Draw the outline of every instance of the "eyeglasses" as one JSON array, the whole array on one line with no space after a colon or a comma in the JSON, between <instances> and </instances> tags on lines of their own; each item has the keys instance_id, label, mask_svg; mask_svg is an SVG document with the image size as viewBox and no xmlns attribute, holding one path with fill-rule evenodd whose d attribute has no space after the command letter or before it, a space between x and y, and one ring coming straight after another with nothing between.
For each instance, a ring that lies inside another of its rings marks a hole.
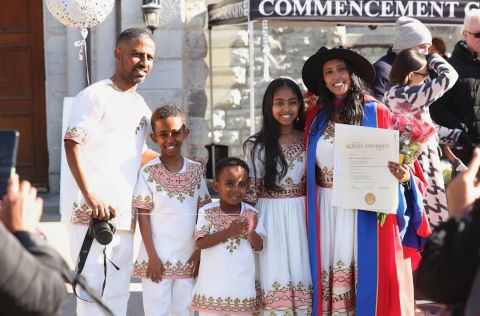
<instances>
[{"instance_id":1,"label":"eyeglasses","mask_svg":"<svg viewBox=\"0 0 480 316\"><path fill-rule=\"evenodd\" d=\"M165 131L160 132L157 136L163 139L167 139L170 135L173 138L178 138L182 136L183 136L183 132L185 131L185 124L181 124L183 125L177 130L173 130L169 132Z\"/></svg>"},{"instance_id":2,"label":"eyeglasses","mask_svg":"<svg viewBox=\"0 0 480 316\"><path fill-rule=\"evenodd\" d=\"M474 33L473 33L469 31L466 30L464 31L468 33L477 39L480 39L480 32Z\"/></svg>"},{"instance_id":3,"label":"eyeglasses","mask_svg":"<svg viewBox=\"0 0 480 316\"><path fill-rule=\"evenodd\" d=\"M414 71L413 73L417 75L423 76L424 77L428 76L428 72L422 73L423 72L418 72Z\"/></svg>"}]
</instances>

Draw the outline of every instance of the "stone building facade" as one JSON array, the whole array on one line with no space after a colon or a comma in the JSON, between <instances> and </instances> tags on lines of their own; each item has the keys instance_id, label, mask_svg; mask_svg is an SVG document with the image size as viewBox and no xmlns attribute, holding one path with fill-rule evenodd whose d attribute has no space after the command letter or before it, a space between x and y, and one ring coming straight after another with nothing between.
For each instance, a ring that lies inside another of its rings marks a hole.
<instances>
[{"instance_id":1,"label":"stone building facade","mask_svg":"<svg viewBox=\"0 0 480 316\"><path fill-rule=\"evenodd\" d=\"M138 90L152 109L167 103L179 105L186 113L188 125L192 132L184 146L185 156L205 162L208 156L204 146L209 143L229 145L229 155L243 157L242 143L250 134L248 33L246 25L217 27L208 34L206 16L206 5L215 0L162 0L160 25L153 35L156 45L156 53L153 71ZM329 26L311 22L294 24L274 22L268 22L267 33L261 22L257 22L254 33L255 49L255 126L257 131L261 122L261 100L269 79L287 75L301 84L302 63L321 46L343 45L357 47L372 61L382 55L392 38L392 28L379 28L373 31L365 27ZM73 97L86 87L85 66L78 58L78 48L72 44L81 38L79 31L63 25L52 16L46 7L44 2L44 46L45 58L47 135L49 159L49 178L50 192L55 193L59 192L62 141L62 113L64 97ZM114 69L113 52L117 35L124 29L131 27L144 27L141 8L142 0L116 0L115 9L104 22L90 30L88 43L91 81L94 82L112 76ZM433 28L432 34L442 36L451 50L459 36L459 28ZM212 62L209 66L209 44L212 50ZM268 55L268 63L264 57Z\"/></svg>"},{"instance_id":2,"label":"stone building facade","mask_svg":"<svg viewBox=\"0 0 480 316\"><path fill-rule=\"evenodd\" d=\"M207 127L205 119L205 112L207 105L207 99L205 91L205 83L208 73L208 69L205 59L207 55L207 42L205 33L206 15L206 8L204 0L162 0L160 25L153 35L156 45L155 61L152 72L138 90L152 109L164 104L176 104L185 111L188 125L193 132L185 145L185 155L206 162L207 154L203 146L198 145L207 143ZM85 74L85 64L78 59L78 48L74 46L74 42L80 39L80 32L76 29L68 28L56 20L47 9L44 0L44 37L46 88L47 135L49 158L49 178L50 192L54 194L59 192L62 139L62 113L64 97L73 97L86 87ZM91 29L88 38L91 83L107 78L113 74L115 65L113 55L116 36L124 29L132 27L145 27L142 16L142 0L116 0L116 6L113 11L103 23Z\"/></svg>"},{"instance_id":3,"label":"stone building facade","mask_svg":"<svg viewBox=\"0 0 480 316\"><path fill-rule=\"evenodd\" d=\"M261 105L264 92L270 80L279 77L289 77L298 83L305 93L305 88L302 83L301 72L304 61L322 46L332 47L338 45L354 48L369 59L372 63L385 54L394 37L393 26L372 27L362 26L335 26L311 22L269 22L266 29L262 22L255 22L254 76L255 88L255 132L261 127ZM212 62L210 66L213 78L212 87L213 111L209 104L206 118L209 123L209 141L215 143L229 146L229 155L240 157L244 156L242 145L251 133L250 129L249 78L248 40L247 26L220 26L212 29ZM460 27L430 27L432 35L442 37L445 41L450 52L454 46L460 38ZM207 79L207 90L210 89L210 83Z\"/></svg>"}]
</instances>

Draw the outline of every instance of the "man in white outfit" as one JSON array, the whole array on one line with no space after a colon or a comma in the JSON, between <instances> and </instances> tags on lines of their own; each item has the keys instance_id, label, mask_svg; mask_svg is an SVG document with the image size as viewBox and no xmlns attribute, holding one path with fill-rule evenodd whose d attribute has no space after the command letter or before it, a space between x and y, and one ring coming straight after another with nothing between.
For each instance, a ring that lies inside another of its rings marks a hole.
<instances>
[{"instance_id":1,"label":"man in white outfit","mask_svg":"<svg viewBox=\"0 0 480 316\"><path fill-rule=\"evenodd\" d=\"M136 93L137 85L143 81L152 69L155 50L155 45L151 36L145 29L127 29L118 36L114 54L115 58L115 72L112 77L98 82L86 88L78 94L73 104L68 126L64 138L64 144L69 167L75 181L70 192L66 192L65 196L70 197L66 203L68 207L62 210L62 221L68 223L68 227L73 258L75 263L92 218L104 221L109 220L116 229L111 242L105 247L93 239L82 273L92 287L102 295L102 300L113 312L115 316L126 315L133 254L133 235L137 217L132 214L132 197L141 164L154 158L159 155L145 146L151 112L142 97ZM77 315L104 315L96 304L82 291L77 291Z\"/></svg>"}]
</instances>

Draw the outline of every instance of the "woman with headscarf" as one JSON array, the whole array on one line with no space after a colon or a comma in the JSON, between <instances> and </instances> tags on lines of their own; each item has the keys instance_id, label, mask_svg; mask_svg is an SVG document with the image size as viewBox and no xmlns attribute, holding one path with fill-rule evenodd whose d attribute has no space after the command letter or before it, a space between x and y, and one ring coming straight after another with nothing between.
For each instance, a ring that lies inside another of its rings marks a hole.
<instances>
[{"instance_id":1,"label":"woman with headscarf","mask_svg":"<svg viewBox=\"0 0 480 316\"><path fill-rule=\"evenodd\" d=\"M314 315L413 315L414 304L411 259L402 247L402 239L411 248L420 248L421 239L417 234L428 235L428 226L422 214L422 196L416 184L421 181L414 174L421 175L417 164L408 167L391 161L387 167L399 183L399 207L396 215L387 215L384 223L380 225L375 212L355 209L345 209L332 205L335 123L381 128L390 128L390 111L382 104L370 96L366 83L371 83L376 75L373 67L364 57L349 49L338 47L330 49L322 47L305 62L302 73L303 81L307 88L319 97L317 104L308 109L306 127L307 169L307 223L312 281L314 285Z\"/></svg>"}]
</instances>

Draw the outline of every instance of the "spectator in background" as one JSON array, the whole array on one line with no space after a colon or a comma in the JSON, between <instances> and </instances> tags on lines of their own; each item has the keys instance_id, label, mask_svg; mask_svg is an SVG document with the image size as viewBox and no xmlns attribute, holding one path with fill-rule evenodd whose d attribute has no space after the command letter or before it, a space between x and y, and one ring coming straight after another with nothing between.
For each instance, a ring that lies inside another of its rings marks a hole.
<instances>
[{"instance_id":1,"label":"spectator in background","mask_svg":"<svg viewBox=\"0 0 480 316\"><path fill-rule=\"evenodd\" d=\"M442 38L438 37L434 37L433 39L432 37L432 44L429 48L428 50L429 54L433 53L437 53L438 54L442 57L445 58L446 56L446 45Z\"/></svg>"},{"instance_id":2,"label":"spectator in background","mask_svg":"<svg viewBox=\"0 0 480 316\"><path fill-rule=\"evenodd\" d=\"M453 315L459 315L476 316L480 315L479 295L480 291L480 201L480 184L477 179L477 175L480 165L480 149L473 150L473 156L467 171L457 176L447 187L447 196L449 212L453 218L437 228L430 237L423 252L423 257L415 278L416 287L429 299L440 303L449 304L465 305L465 309L457 307Z\"/></svg>"},{"instance_id":3,"label":"spectator in background","mask_svg":"<svg viewBox=\"0 0 480 316\"><path fill-rule=\"evenodd\" d=\"M66 296L66 290L62 276L62 271L66 267L63 260L57 252L47 245L45 241L38 237L33 231L40 218L42 210L42 200L36 197L36 189L24 180L20 185L17 175L10 180L7 190L7 194L3 197L0 207L0 242L2 249L0 257L0 315L43 315L47 316L58 315Z\"/></svg>"},{"instance_id":4,"label":"spectator in background","mask_svg":"<svg viewBox=\"0 0 480 316\"><path fill-rule=\"evenodd\" d=\"M377 100L382 100L387 89L388 89L389 77L392 66L396 56L402 50L413 48L425 55L428 55L428 50L432 42L432 37L430 32L424 24L413 18L403 16L398 18L395 24L395 37L393 43L393 47L388 50L387 54L382 57L377 61L373 65L375 69L376 75L375 79L372 84L372 88L374 96Z\"/></svg>"},{"instance_id":5,"label":"spectator in background","mask_svg":"<svg viewBox=\"0 0 480 316\"><path fill-rule=\"evenodd\" d=\"M480 9L474 9L466 13L462 30L462 35L463 39L457 43L448 61L455 68L459 75L459 79L452 89L447 92L444 96L431 105L430 109L432 118L436 123L447 127L460 129L464 132L460 141L457 147L456 155L466 164L471 158L473 148L472 143L476 145L480 144L480 61L477 56L480 52Z\"/></svg>"}]
</instances>

